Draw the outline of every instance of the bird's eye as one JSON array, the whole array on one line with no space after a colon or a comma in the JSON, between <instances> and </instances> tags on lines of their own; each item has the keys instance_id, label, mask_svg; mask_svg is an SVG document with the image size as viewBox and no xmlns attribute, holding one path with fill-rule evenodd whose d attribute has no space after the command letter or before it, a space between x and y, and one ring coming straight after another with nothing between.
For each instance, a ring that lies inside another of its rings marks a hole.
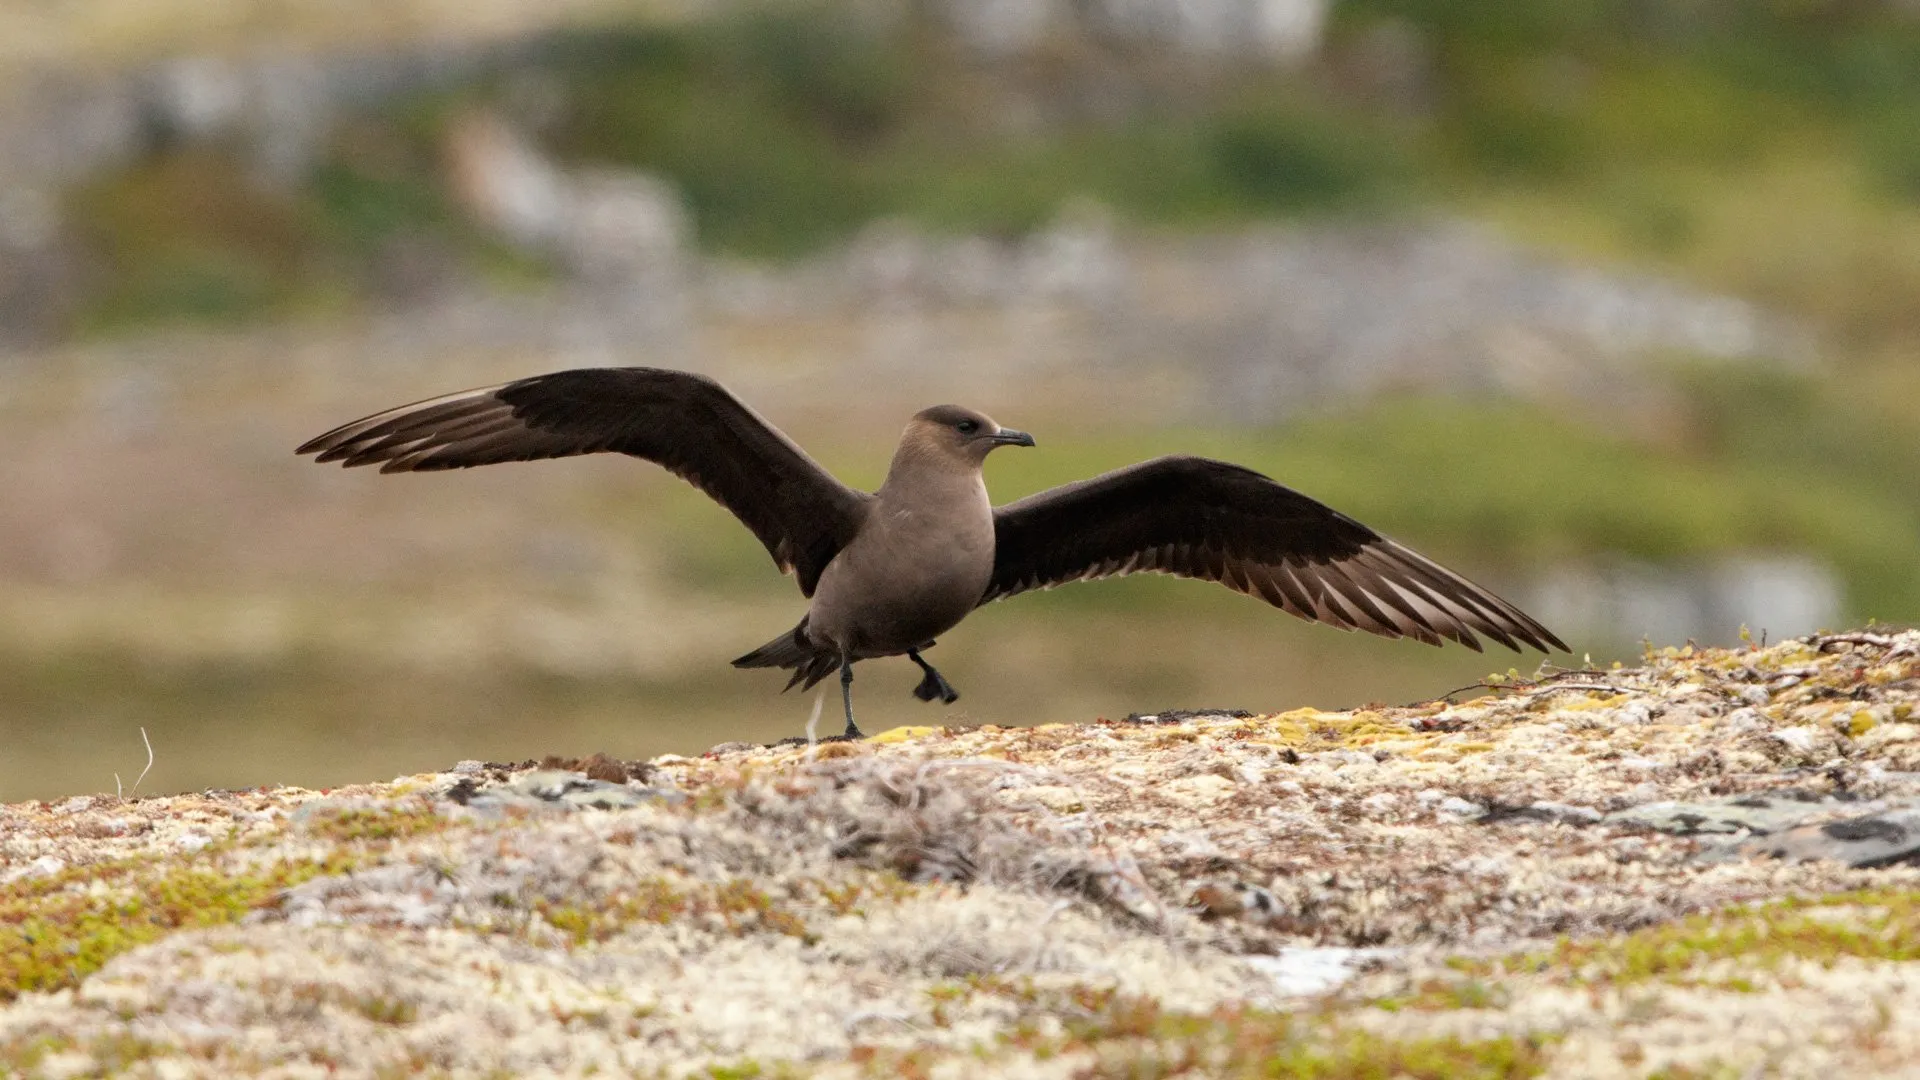
<instances>
[{"instance_id":1,"label":"bird's eye","mask_svg":"<svg viewBox=\"0 0 1920 1080\"><path fill-rule=\"evenodd\" d=\"M957 430L963 434L970 435L977 433L980 425L974 420L969 419L958 422L956 426Z\"/></svg>"}]
</instances>

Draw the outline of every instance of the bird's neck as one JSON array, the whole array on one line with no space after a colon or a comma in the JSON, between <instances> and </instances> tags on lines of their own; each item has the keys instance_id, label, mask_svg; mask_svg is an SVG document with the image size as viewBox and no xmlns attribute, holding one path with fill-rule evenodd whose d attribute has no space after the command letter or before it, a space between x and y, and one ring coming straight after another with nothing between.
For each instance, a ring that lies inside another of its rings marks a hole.
<instances>
[{"instance_id":1,"label":"bird's neck","mask_svg":"<svg viewBox=\"0 0 1920 1080\"><path fill-rule=\"evenodd\" d=\"M982 471L978 466L958 462L946 457L932 455L913 447L903 446L895 455L886 478L875 494L883 505L909 510L937 507L955 508L976 503L990 511Z\"/></svg>"}]
</instances>

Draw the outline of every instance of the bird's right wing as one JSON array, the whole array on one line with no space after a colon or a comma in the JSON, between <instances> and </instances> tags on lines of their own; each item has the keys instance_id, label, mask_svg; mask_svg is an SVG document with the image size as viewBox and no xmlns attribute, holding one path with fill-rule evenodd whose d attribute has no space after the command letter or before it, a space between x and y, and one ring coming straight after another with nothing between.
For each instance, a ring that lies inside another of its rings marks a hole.
<instances>
[{"instance_id":1,"label":"bird's right wing","mask_svg":"<svg viewBox=\"0 0 1920 1080\"><path fill-rule=\"evenodd\" d=\"M297 452L352 467L380 463L382 472L426 471L615 451L658 463L715 498L753 531L782 570L795 572L803 592L811 597L822 571L859 528L869 497L840 483L788 438L713 380L696 374L649 368L607 368L563 371L447 395L388 410L339 427L300 446Z\"/></svg>"},{"instance_id":2,"label":"bird's right wing","mask_svg":"<svg viewBox=\"0 0 1920 1080\"><path fill-rule=\"evenodd\" d=\"M1047 491L995 509L996 548L994 574L981 603L1037 588L1136 572L1155 572L1219 582L1305 619L1396 638L1410 636L1437 646L1445 637L1479 650L1476 630L1517 651L1522 643L1544 650L1567 647L1544 626L1495 594L1358 522L1250 469L1198 457L1164 457Z\"/></svg>"}]
</instances>

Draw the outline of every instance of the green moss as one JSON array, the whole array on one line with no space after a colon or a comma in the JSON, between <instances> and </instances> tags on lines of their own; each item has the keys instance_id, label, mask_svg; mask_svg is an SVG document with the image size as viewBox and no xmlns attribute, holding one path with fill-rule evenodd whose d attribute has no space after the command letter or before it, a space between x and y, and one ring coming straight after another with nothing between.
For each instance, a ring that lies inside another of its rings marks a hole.
<instances>
[{"instance_id":1,"label":"green moss","mask_svg":"<svg viewBox=\"0 0 1920 1080\"><path fill-rule=\"evenodd\" d=\"M1092 1062L1074 1075L1092 1078L1150 1078L1199 1074L1222 1077L1309 1077L1318 1080L1399 1077L1435 1079L1533 1077L1545 1070L1546 1056L1542 1041L1508 1038L1474 1041L1453 1038L1397 1039L1339 1026L1325 1018L1228 1007L1205 1014L1168 1012L1153 999L1120 994L1106 988L1084 987L1036 992L1031 985L997 983L945 985L935 1005L945 1007L973 992L1010 996L1027 1008L1069 1018L1065 1036L1042 1036L1030 1025L1016 1025L996 1049L982 1051L989 1062L996 1053L1017 1050L1044 1060L1065 1053L1086 1054ZM872 1076L929 1075L947 1055L925 1050L901 1052L858 1047L852 1059Z\"/></svg>"},{"instance_id":2,"label":"green moss","mask_svg":"<svg viewBox=\"0 0 1920 1080\"><path fill-rule=\"evenodd\" d=\"M383 842L443 831L453 825L452 820L440 814L431 800L422 798L389 805L339 808L321 811L303 821L304 831L343 843L376 841Z\"/></svg>"},{"instance_id":3,"label":"green moss","mask_svg":"<svg viewBox=\"0 0 1920 1080\"><path fill-rule=\"evenodd\" d=\"M704 1071L693 1075L710 1080L793 1080L810 1075L811 1071L801 1065L791 1062L777 1062L766 1065L752 1059L733 1063L710 1065Z\"/></svg>"},{"instance_id":4,"label":"green moss","mask_svg":"<svg viewBox=\"0 0 1920 1080\"><path fill-rule=\"evenodd\" d=\"M876 903L898 903L925 893L931 886L914 884L893 873L882 871L860 871L854 877L838 882L810 882L814 896L838 916L867 914L868 905Z\"/></svg>"},{"instance_id":5,"label":"green moss","mask_svg":"<svg viewBox=\"0 0 1920 1080\"><path fill-rule=\"evenodd\" d=\"M995 1047L982 1048L978 1055L991 1062L996 1054L1018 1051L1043 1060L1067 1053L1088 1055L1093 1062L1076 1076L1137 1078L1200 1074L1225 1077L1387 1078L1530 1077L1545 1070L1544 1041L1508 1038L1479 1041L1452 1039L1397 1039L1343 1026L1330 1014L1291 1014L1228 1006L1205 1014L1167 1011L1153 998L1124 994L1105 986L1037 987L1032 980L977 975L964 981L939 984L931 992L935 1023L976 995L991 995L1014 1003L1025 1017L1048 1015L1064 1018L1065 1035L1046 1035L1029 1019L1012 1024ZM851 1059L870 1075L929 1075L945 1056L928 1050L901 1053L858 1046Z\"/></svg>"},{"instance_id":6,"label":"green moss","mask_svg":"<svg viewBox=\"0 0 1920 1080\"><path fill-rule=\"evenodd\" d=\"M65 1035L47 1034L0 1046L0 1076L38 1076L46 1057L78 1051L92 1059L93 1069L86 1075L117 1076L138 1063L161 1056L169 1049L162 1044L122 1032L92 1038L83 1043Z\"/></svg>"},{"instance_id":7,"label":"green moss","mask_svg":"<svg viewBox=\"0 0 1920 1080\"><path fill-rule=\"evenodd\" d=\"M813 938L804 919L778 901L755 883L744 879L736 879L720 885L715 891L714 908L722 916L730 930L747 929L761 929L809 940Z\"/></svg>"},{"instance_id":8,"label":"green moss","mask_svg":"<svg viewBox=\"0 0 1920 1080\"><path fill-rule=\"evenodd\" d=\"M742 934L768 932L812 940L813 935L801 915L750 880L736 879L719 884L659 877L641 880L607 900L590 907L542 902L534 908L551 927L571 937L579 945L607 940L629 926L641 923L665 924L688 919L717 918L727 932Z\"/></svg>"},{"instance_id":9,"label":"green moss","mask_svg":"<svg viewBox=\"0 0 1920 1080\"><path fill-rule=\"evenodd\" d=\"M1920 892L1885 890L1841 894L1815 899L1793 899L1702 914L1628 934L1592 941L1563 940L1552 949L1502 960L1464 965L1476 978L1511 972L1541 972L1550 978L1579 985L1612 985L1649 981L1704 983L1735 992L1753 992L1752 973L1773 970L1788 961L1809 961L1827 966L1844 958L1896 962L1920 960ZM1737 960L1744 971L1726 976L1709 973L1707 966L1723 960Z\"/></svg>"},{"instance_id":10,"label":"green moss","mask_svg":"<svg viewBox=\"0 0 1920 1080\"><path fill-rule=\"evenodd\" d=\"M378 1024L393 1026L410 1025L418 1019L418 1006L415 1002L379 995L356 999L352 1004L355 1012Z\"/></svg>"},{"instance_id":11,"label":"green moss","mask_svg":"<svg viewBox=\"0 0 1920 1080\"><path fill-rule=\"evenodd\" d=\"M1477 1041L1448 1038L1400 1040L1356 1032L1337 1037L1330 1045L1284 1048L1272 1053L1242 1051L1231 1058L1226 1075L1317 1078L1411 1077L1426 1080L1469 1080L1475 1078L1514 1078L1538 1076L1546 1068L1542 1042L1508 1037Z\"/></svg>"},{"instance_id":12,"label":"green moss","mask_svg":"<svg viewBox=\"0 0 1920 1080\"><path fill-rule=\"evenodd\" d=\"M320 814L306 823L311 831L340 845L318 858L258 860L247 848L224 839L188 856L164 857L153 855L69 867L57 873L0 886L0 1002L25 992L50 990L77 984L118 954L182 930L236 923L250 913L272 906L284 890L314 878L349 873L401 839L445 828L450 824L422 799L386 808L358 808Z\"/></svg>"},{"instance_id":13,"label":"green moss","mask_svg":"<svg viewBox=\"0 0 1920 1080\"><path fill-rule=\"evenodd\" d=\"M34 1074L46 1057L75 1049L78 1044L69 1036L57 1034L42 1034L11 1043L0 1044L0 1073L9 1076L26 1076Z\"/></svg>"},{"instance_id":14,"label":"green moss","mask_svg":"<svg viewBox=\"0 0 1920 1080\"><path fill-rule=\"evenodd\" d=\"M573 939L576 946L605 941L630 926L645 923L661 925L685 921L704 922L730 934L774 933L811 942L816 938L807 921L806 910L824 908L835 916L862 915L870 904L896 902L935 886L919 886L884 871L863 871L852 877L831 882L805 879L783 883L779 896L746 878L716 883L660 876L638 880L612 896L589 905L540 901L533 908L549 926Z\"/></svg>"},{"instance_id":15,"label":"green moss","mask_svg":"<svg viewBox=\"0 0 1920 1080\"><path fill-rule=\"evenodd\" d=\"M237 159L209 151L188 151L163 156L100 180L74 194L69 203L81 237L109 269L80 316L82 330L103 330L182 319L223 321L265 314L286 298L287 278L295 273L310 236L297 208L252 184Z\"/></svg>"},{"instance_id":16,"label":"green moss","mask_svg":"<svg viewBox=\"0 0 1920 1080\"><path fill-rule=\"evenodd\" d=\"M1474 977L1459 979L1436 979L1427 981L1407 994L1373 999L1366 1004L1388 1012L1410 1010L1431 1012L1476 1009L1503 1008L1511 999L1510 991L1503 986Z\"/></svg>"},{"instance_id":17,"label":"green moss","mask_svg":"<svg viewBox=\"0 0 1920 1080\"><path fill-rule=\"evenodd\" d=\"M343 873L355 866L354 858L337 852L321 861L282 861L238 872L225 871L203 858L198 865L179 867L151 857L71 869L63 874L0 886L0 1002L24 993L73 986L118 954L176 931L236 922L249 913L271 905L281 891L318 876Z\"/></svg>"}]
</instances>

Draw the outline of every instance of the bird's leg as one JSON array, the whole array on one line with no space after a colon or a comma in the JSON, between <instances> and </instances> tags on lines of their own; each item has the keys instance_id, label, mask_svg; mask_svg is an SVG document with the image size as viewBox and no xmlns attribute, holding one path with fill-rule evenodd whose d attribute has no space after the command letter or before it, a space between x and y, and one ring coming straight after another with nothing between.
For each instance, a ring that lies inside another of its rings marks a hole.
<instances>
[{"instance_id":1,"label":"bird's leg","mask_svg":"<svg viewBox=\"0 0 1920 1080\"><path fill-rule=\"evenodd\" d=\"M853 678L852 659L843 653L840 668L840 676L846 720L846 728L842 738L855 739L864 737L854 721L851 699L851 689Z\"/></svg>"},{"instance_id":2,"label":"bird's leg","mask_svg":"<svg viewBox=\"0 0 1920 1080\"><path fill-rule=\"evenodd\" d=\"M937 670L922 658L916 650L909 650L907 656L925 672L925 676L919 685L913 691L915 697L922 701L931 702L937 697L944 703L951 704L958 700L959 695Z\"/></svg>"}]
</instances>

